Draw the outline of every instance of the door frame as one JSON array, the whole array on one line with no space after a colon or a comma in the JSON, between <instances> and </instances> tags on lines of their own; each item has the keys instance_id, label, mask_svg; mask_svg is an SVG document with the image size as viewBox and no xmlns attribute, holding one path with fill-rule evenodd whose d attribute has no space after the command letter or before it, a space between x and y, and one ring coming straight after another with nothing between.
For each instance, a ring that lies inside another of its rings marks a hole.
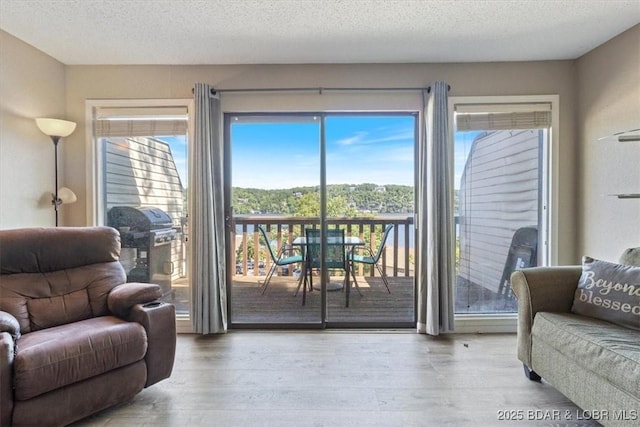
<instances>
[{"instance_id":1,"label":"door frame","mask_svg":"<svg viewBox=\"0 0 640 427\"><path fill-rule=\"evenodd\" d=\"M247 116L280 117L303 116L319 118L320 142L320 226L321 230L326 230L328 226L327 218L326 169L326 121L327 117L352 116L379 116L383 117L394 116L410 116L414 118L414 145L413 149L414 165L414 213L416 200L415 195L415 185L418 176L417 165L417 154L420 141L420 111L410 110L371 111L363 110L351 111L289 111L267 112L261 111L223 112L224 178L225 207L224 205L225 226L228 234L234 225L233 220L232 193L232 150L230 133L232 118L236 116ZM233 323L232 290L232 274L235 270L230 254L234 249L233 242L227 238L227 276L226 280L228 324L230 329L314 329L337 328L414 328L417 317L417 283L414 275L413 320L408 322L339 322L328 320L326 282L325 278L326 266L322 266L320 275L321 287L320 321L312 323L275 323L271 322L257 323ZM414 242L416 236L414 226Z\"/></svg>"},{"instance_id":2,"label":"door frame","mask_svg":"<svg viewBox=\"0 0 640 427\"><path fill-rule=\"evenodd\" d=\"M94 121L96 110L100 108L139 108L187 107L187 141L193 141L194 129L194 98L183 98L169 99L165 98L113 99L85 99L85 148L87 155L85 161L85 169L86 173L85 180L85 209L87 221L87 225L97 226L105 223L103 201L101 195L104 183L103 154L102 149L98 145L94 136ZM193 333L190 315L176 314L176 325L178 333Z\"/></svg>"}]
</instances>

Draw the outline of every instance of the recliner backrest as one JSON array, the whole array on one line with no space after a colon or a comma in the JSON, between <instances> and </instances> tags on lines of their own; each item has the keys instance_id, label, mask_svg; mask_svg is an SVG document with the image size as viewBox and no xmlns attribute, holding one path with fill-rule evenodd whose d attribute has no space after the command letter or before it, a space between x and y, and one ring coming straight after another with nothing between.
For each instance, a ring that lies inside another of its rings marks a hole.
<instances>
[{"instance_id":1,"label":"recliner backrest","mask_svg":"<svg viewBox=\"0 0 640 427\"><path fill-rule=\"evenodd\" d=\"M115 229L108 227L60 227L56 228L29 228L9 230L0 230L0 310L8 312L18 319L22 334L37 330L108 314L107 297L112 288L126 282L126 274L118 261L120 253L120 235Z\"/></svg>"}]
</instances>

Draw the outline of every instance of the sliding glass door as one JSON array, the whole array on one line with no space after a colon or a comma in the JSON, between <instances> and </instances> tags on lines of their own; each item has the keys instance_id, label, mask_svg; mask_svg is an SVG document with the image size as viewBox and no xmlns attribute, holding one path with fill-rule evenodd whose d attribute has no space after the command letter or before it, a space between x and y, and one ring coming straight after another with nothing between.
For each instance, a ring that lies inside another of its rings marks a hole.
<instances>
[{"instance_id":1,"label":"sliding glass door","mask_svg":"<svg viewBox=\"0 0 640 427\"><path fill-rule=\"evenodd\" d=\"M300 114L226 114L225 119L225 139L229 150L230 194L232 209L230 254L234 267L230 287L231 324L235 326L250 325L376 325L413 326L415 315L413 221L414 199L414 152L416 144L416 115L407 113L359 114L304 113ZM330 239L324 241L325 265L313 265L308 262L305 238L308 229L321 230L324 237L332 230L341 230L345 237L340 249L345 260L342 264L331 264L327 254L335 253L335 242ZM382 242L383 232L388 226L389 231Z\"/></svg>"},{"instance_id":2,"label":"sliding glass door","mask_svg":"<svg viewBox=\"0 0 640 427\"><path fill-rule=\"evenodd\" d=\"M116 228L120 233L122 246L120 260L130 282L148 282L160 285L165 300L175 305L178 316L185 317L189 315L190 301L190 282L188 274L188 254L189 248L187 182L188 118L186 105L133 106L123 100L120 105L97 106L93 108L93 126L97 155L96 170L101 171L98 178L97 217L98 223Z\"/></svg>"},{"instance_id":3,"label":"sliding glass door","mask_svg":"<svg viewBox=\"0 0 640 427\"><path fill-rule=\"evenodd\" d=\"M232 156L230 162L232 218L230 226L231 259L235 269L232 273L230 292L230 307L231 323L237 326L248 324L295 324L320 325L322 320L320 292L310 292L303 307L302 302L304 279L302 256L305 248L300 241L306 227L320 227L320 146L321 118L317 115L225 115L226 141Z\"/></svg>"},{"instance_id":4,"label":"sliding glass door","mask_svg":"<svg viewBox=\"0 0 640 427\"><path fill-rule=\"evenodd\" d=\"M347 236L352 236L355 244L348 247L354 261L350 266L348 305L346 292L328 292L327 321L333 324L393 325L414 326L414 264L415 256L413 219L415 202L414 197L416 130L416 115L403 113L357 114L327 114L325 121L327 219L330 227L343 228Z\"/></svg>"}]
</instances>

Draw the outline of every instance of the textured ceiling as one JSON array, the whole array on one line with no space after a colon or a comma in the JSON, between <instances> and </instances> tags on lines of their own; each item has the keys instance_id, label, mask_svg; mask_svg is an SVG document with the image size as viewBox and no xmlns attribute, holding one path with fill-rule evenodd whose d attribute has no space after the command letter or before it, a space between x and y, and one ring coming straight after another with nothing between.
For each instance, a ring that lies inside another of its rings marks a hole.
<instances>
[{"instance_id":1,"label":"textured ceiling","mask_svg":"<svg viewBox=\"0 0 640 427\"><path fill-rule=\"evenodd\" d=\"M423 0L50 0L0 0L0 28L66 64L245 64L322 63L465 62L574 59L640 22L640 0L461 0L445 1Z\"/></svg>"}]
</instances>

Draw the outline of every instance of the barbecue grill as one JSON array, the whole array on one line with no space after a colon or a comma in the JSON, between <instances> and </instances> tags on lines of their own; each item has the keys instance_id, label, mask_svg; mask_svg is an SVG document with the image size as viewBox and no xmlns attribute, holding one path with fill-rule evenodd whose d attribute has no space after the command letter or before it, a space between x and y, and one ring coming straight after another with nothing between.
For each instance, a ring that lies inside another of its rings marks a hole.
<instances>
[{"instance_id":1,"label":"barbecue grill","mask_svg":"<svg viewBox=\"0 0 640 427\"><path fill-rule=\"evenodd\" d=\"M164 296L172 292L171 278L174 268L171 256L171 244L177 237L177 231L173 226L172 218L164 211L156 207L143 207L115 206L108 211L107 218L108 225L120 231L122 248L131 248L135 250L135 266L127 272L127 281L134 282L156 283L160 286Z\"/></svg>"}]
</instances>

